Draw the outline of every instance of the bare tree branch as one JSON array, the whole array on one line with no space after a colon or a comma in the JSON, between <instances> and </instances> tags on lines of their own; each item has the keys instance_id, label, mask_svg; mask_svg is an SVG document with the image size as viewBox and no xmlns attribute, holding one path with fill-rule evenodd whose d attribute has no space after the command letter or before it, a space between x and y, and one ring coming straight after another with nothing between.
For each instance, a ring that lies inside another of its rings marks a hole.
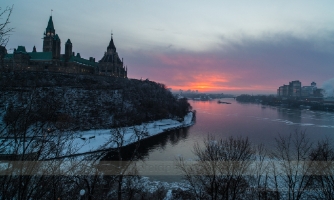
<instances>
[{"instance_id":1,"label":"bare tree branch","mask_svg":"<svg viewBox=\"0 0 334 200\"><path fill-rule=\"evenodd\" d=\"M8 42L10 33L13 32L14 28L8 27L8 26L10 23L9 19L13 10L14 6L13 4L11 7L7 6L0 14L0 46L6 46ZM2 10L1 6L0 8L0 12ZM2 21L3 20L5 21Z\"/></svg>"}]
</instances>

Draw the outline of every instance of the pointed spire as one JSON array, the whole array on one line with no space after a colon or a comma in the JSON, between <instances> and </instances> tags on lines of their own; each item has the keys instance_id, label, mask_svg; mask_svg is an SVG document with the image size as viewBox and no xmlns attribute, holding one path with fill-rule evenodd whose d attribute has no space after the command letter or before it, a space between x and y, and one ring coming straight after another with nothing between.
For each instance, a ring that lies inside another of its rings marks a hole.
<instances>
[{"instance_id":1,"label":"pointed spire","mask_svg":"<svg viewBox=\"0 0 334 200\"><path fill-rule=\"evenodd\" d=\"M53 23L52 16L50 16L46 30L46 33L51 32L51 33L55 33L54 24Z\"/></svg>"},{"instance_id":2,"label":"pointed spire","mask_svg":"<svg viewBox=\"0 0 334 200\"><path fill-rule=\"evenodd\" d=\"M34 45L33 50L32 52L36 52L36 47Z\"/></svg>"},{"instance_id":3,"label":"pointed spire","mask_svg":"<svg viewBox=\"0 0 334 200\"><path fill-rule=\"evenodd\" d=\"M107 50L112 49L116 51L116 48L113 41L113 33L111 33L111 39L109 44L107 48Z\"/></svg>"}]
</instances>

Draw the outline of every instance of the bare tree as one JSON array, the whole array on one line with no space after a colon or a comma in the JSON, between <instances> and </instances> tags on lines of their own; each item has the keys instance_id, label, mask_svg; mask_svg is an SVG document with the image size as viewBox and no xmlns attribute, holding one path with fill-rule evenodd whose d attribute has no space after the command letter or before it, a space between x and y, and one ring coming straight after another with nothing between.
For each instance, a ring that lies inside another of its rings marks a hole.
<instances>
[{"instance_id":1,"label":"bare tree","mask_svg":"<svg viewBox=\"0 0 334 200\"><path fill-rule=\"evenodd\" d=\"M54 199L65 196L71 196L70 178L61 174L72 174L81 166L79 162L72 162L76 165L63 165L72 160L72 158L60 159L62 157L74 154L81 147L74 143L75 134L69 130L65 131L56 127L59 123L57 120L58 103L54 96L46 94L44 97L39 90L34 89L30 89L21 97L16 93L11 93L5 90L1 90L1 97L6 96L7 99L1 101L1 107L6 108L4 112L0 114L1 121L0 126L0 152L3 161L0 170L2 176L0 176L1 185L0 190L0 197L3 199Z\"/></svg>"},{"instance_id":2,"label":"bare tree","mask_svg":"<svg viewBox=\"0 0 334 200\"><path fill-rule=\"evenodd\" d=\"M10 23L9 19L14 7L13 4L11 7L7 6L7 7L3 9L4 8L0 7L0 20L4 20L0 22L0 46L6 46L9 39L9 37L10 33L15 29L13 28L8 27L9 23Z\"/></svg>"},{"instance_id":3,"label":"bare tree","mask_svg":"<svg viewBox=\"0 0 334 200\"><path fill-rule=\"evenodd\" d=\"M278 194L273 188L278 188L271 184L273 182L271 174L275 174L275 166L272 166L273 163L270 160L268 153L263 144L257 146L256 151L256 158L254 164L252 165L249 185L250 183L250 187L249 189L251 190L250 195L253 199L279 199L279 195Z\"/></svg>"},{"instance_id":4,"label":"bare tree","mask_svg":"<svg viewBox=\"0 0 334 200\"><path fill-rule=\"evenodd\" d=\"M137 128L134 128L130 131L131 133L128 132L129 130L125 128L115 128L111 130L111 135L110 140L107 144L113 147L115 154L116 158L113 158L118 162L117 166L110 166L115 176L109 177L109 181L110 185L116 182L117 186L116 185L117 196L119 200L123 198L123 193L125 193L123 187L124 183L124 179L128 172L131 171L133 172L136 171L133 161L137 160L138 153L138 149L140 145L140 140L147 136L148 134L145 128L141 130ZM130 143L134 143L133 147L130 152L125 152L124 147ZM127 179L131 178L131 176L128 176ZM133 178L137 178L134 175ZM129 184L129 180L128 181Z\"/></svg>"},{"instance_id":5,"label":"bare tree","mask_svg":"<svg viewBox=\"0 0 334 200\"><path fill-rule=\"evenodd\" d=\"M334 199L334 149L330 144L330 140L323 141L318 142L317 146L313 149L310 155L310 159L314 162L313 169L312 182L312 186L310 189L314 195L314 198L319 199L323 198L326 199Z\"/></svg>"},{"instance_id":6,"label":"bare tree","mask_svg":"<svg viewBox=\"0 0 334 200\"><path fill-rule=\"evenodd\" d=\"M143 129L136 128L132 129L124 128L113 128L109 139L101 149L111 148L109 152L104 152L97 157L96 155L88 158L89 161L93 163L94 166L87 175L76 175L75 180L76 190L83 189L86 191L84 198L91 199L132 199L136 196L143 196L145 194L139 184L139 177L135 162L138 157L138 149L140 145L140 140L147 136L147 132L145 128ZM109 161L101 161L101 158L107 156ZM93 158L96 162L92 162ZM84 174L83 172L78 174Z\"/></svg>"},{"instance_id":7,"label":"bare tree","mask_svg":"<svg viewBox=\"0 0 334 200\"><path fill-rule=\"evenodd\" d=\"M237 199L246 198L246 188L249 187L247 177L246 175L250 169L251 160L252 161L256 160L254 155L255 151L248 139L236 138L231 137L225 140L221 139L217 140L212 136L208 136L208 138L204 140L204 147L202 147L197 142L194 147L194 153L197 158L197 163L188 166L184 158L179 158L176 163L178 168L182 170L185 175L185 179L189 184L189 189L197 199Z\"/></svg>"},{"instance_id":8,"label":"bare tree","mask_svg":"<svg viewBox=\"0 0 334 200\"><path fill-rule=\"evenodd\" d=\"M311 185L312 181L311 176L313 167L312 166L313 162L310 161L309 156L311 152L313 143L307 137L305 131L296 131L287 137L278 136L280 138L276 138L276 150L272 153L275 165L275 170L278 169L278 174L274 179L277 189L284 199L296 200L305 198L309 195L307 190Z\"/></svg>"}]
</instances>

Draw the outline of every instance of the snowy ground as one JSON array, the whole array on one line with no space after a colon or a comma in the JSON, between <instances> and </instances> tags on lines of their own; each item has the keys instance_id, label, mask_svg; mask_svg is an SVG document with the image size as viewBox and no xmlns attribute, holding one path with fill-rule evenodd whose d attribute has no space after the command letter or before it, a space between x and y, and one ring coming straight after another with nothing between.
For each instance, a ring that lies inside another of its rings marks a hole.
<instances>
[{"instance_id":1,"label":"snowy ground","mask_svg":"<svg viewBox=\"0 0 334 200\"><path fill-rule=\"evenodd\" d=\"M81 154L98 151L106 149L118 147L116 143L111 141L112 132L116 130L112 129L102 129L100 130L95 130L83 131L76 133L77 137L72 141L66 142L77 150L71 155ZM190 126L193 124L193 113L189 112L184 118L182 122L176 120L168 119L164 119L147 123L137 126L125 127L118 130L124 136L123 139L124 139L123 146L128 145L137 141L135 137L135 131L142 131L147 132L147 136L142 139L149 137L162 133L169 130ZM66 154L65 152L69 152L65 148L63 153Z\"/></svg>"}]
</instances>

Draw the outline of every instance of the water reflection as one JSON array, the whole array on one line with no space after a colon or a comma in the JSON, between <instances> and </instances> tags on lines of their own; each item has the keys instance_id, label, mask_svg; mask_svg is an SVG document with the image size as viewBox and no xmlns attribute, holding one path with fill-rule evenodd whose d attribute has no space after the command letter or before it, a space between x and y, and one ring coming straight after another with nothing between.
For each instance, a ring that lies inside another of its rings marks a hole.
<instances>
[{"instance_id":1,"label":"water reflection","mask_svg":"<svg viewBox=\"0 0 334 200\"><path fill-rule=\"evenodd\" d=\"M299 109L291 109L281 108L277 108L278 118L287 120L287 121L292 123L290 124L299 123L300 125L301 121L302 111Z\"/></svg>"},{"instance_id":2,"label":"water reflection","mask_svg":"<svg viewBox=\"0 0 334 200\"><path fill-rule=\"evenodd\" d=\"M133 153L134 149L137 149L138 154L136 156L137 159L144 159L148 156L151 151L156 150L160 150L164 151L166 148L167 144L170 145L174 146L179 144L179 142L187 138L188 136L188 131L189 127L185 128L179 129L178 130L174 130L163 133L147 138L139 142L139 147L137 148L138 143L135 143L122 148L121 152L122 160L128 160L133 158ZM118 152L114 150L112 150L101 160L104 161L114 161L119 159Z\"/></svg>"},{"instance_id":3,"label":"water reflection","mask_svg":"<svg viewBox=\"0 0 334 200\"><path fill-rule=\"evenodd\" d=\"M194 159L193 148L194 143L202 141L209 134L214 135L217 139L221 138L223 139L232 136L239 136L248 137L253 144L263 144L269 149L275 147L275 139L280 135L285 136L297 130L301 131L305 131L311 140L316 141L327 138L334 139L334 113L312 111L308 110L282 108L270 106L262 106L261 104L243 103L239 103L233 99L223 99L224 102L229 102L232 104L218 104L217 101L190 101L193 109L197 111L196 123L192 126L185 129L172 131L165 133L143 140L140 147L140 158L145 161L173 161L180 155L187 159ZM156 180L171 181L179 180L181 177L163 176L152 177L151 178ZM112 159L112 155L106 155L105 160ZM130 145L126 151L131 152Z\"/></svg>"}]
</instances>

